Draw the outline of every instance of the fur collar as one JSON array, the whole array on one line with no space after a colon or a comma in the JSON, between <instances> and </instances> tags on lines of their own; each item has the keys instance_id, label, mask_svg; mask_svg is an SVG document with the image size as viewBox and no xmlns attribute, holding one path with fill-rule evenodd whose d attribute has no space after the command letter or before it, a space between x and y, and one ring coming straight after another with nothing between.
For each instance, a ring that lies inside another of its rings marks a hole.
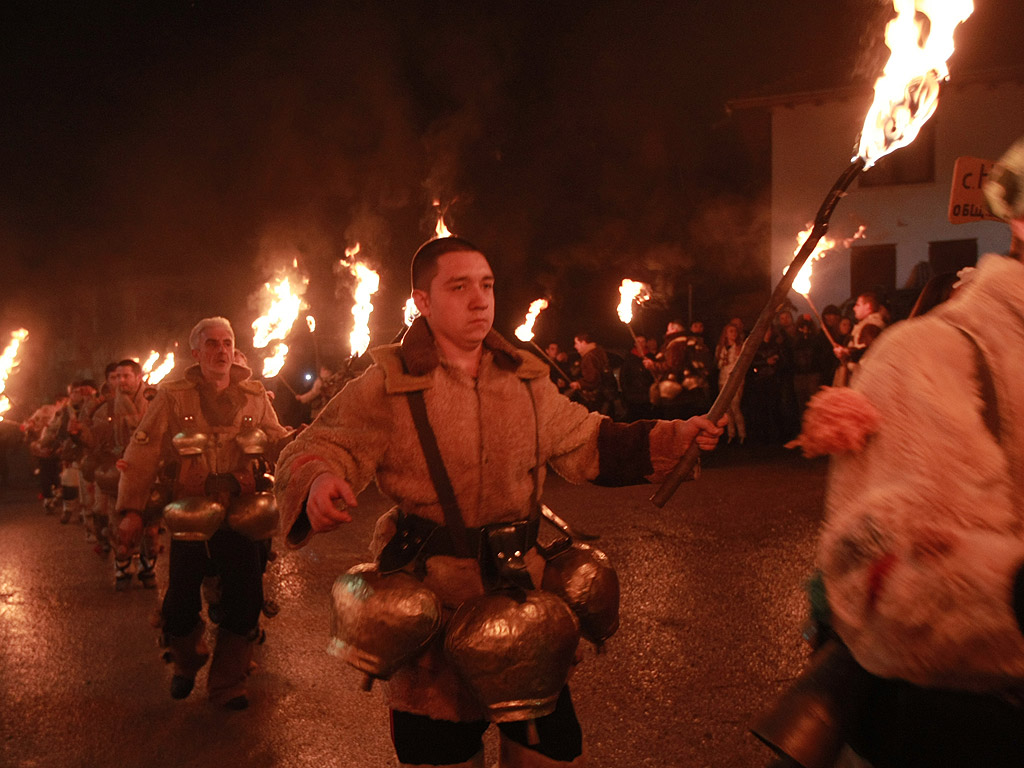
<instances>
[{"instance_id":1,"label":"fur collar","mask_svg":"<svg viewBox=\"0 0 1024 768\"><path fill-rule=\"evenodd\" d=\"M263 389L262 383L251 379L252 371L246 367L233 362L230 370L231 384L236 385L244 391L250 393L259 394ZM185 371L184 378L160 383L158 387L177 391L194 388L204 381L199 364L194 364Z\"/></svg>"}]
</instances>

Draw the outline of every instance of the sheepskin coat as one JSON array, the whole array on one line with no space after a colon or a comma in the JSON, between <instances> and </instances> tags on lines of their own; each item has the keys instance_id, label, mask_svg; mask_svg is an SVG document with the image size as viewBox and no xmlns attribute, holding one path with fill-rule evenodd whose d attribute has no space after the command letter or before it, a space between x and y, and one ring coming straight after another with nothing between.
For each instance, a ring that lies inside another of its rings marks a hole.
<instances>
[{"instance_id":1,"label":"sheepskin coat","mask_svg":"<svg viewBox=\"0 0 1024 768\"><path fill-rule=\"evenodd\" d=\"M537 482L542 487L548 465L574 484L593 479L602 471L598 437L606 418L564 398L550 380L548 367L534 356L515 349L492 330L485 341L476 379L440 358L425 320L417 319L401 343L373 350L374 365L345 387L281 455L276 474L276 490L287 546L302 546L312 535L303 509L313 480L326 471L343 477L357 494L372 480L405 511L443 524L444 517L413 422L406 393L422 390L429 418L466 527L526 519ZM402 668L385 684L391 708L453 721L482 719L484 715L444 659L438 642L415 662ZM435 555L427 560L424 584L439 596L447 611L484 592L477 560ZM370 553L375 559L395 531L394 509L379 519ZM543 560L531 549L526 560L537 584L543 568ZM646 430L638 444L650 468Z\"/></svg>"},{"instance_id":2,"label":"sheepskin coat","mask_svg":"<svg viewBox=\"0 0 1024 768\"><path fill-rule=\"evenodd\" d=\"M206 477L209 473L228 473L242 470L249 459L235 440L246 417L252 417L254 425L266 433L272 445L286 438L289 433L280 423L262 383L251 379L251 370L235 364L231 369L231 383L226 391L232 402L227 425L211 425L201 407L198 387L204 383L199 366L195 364L187 370L184 378L160 383L156 394L134 432L124 454L125 467L121 472L116 509L142 510L146 507L161 461L181 462L176 494L186 486L194 489L189 493L200 494ZM210 436L210 445L201 455L181 460L172 446L172 437L185 429L186 416L192 416L195 431ZM252 477L251 469L246 471L248 478Z\"/></svg>"},{"instance_id":3,"label":"sheepskin coat","mask_svg":"<svg viewBox=\"0 0 1024 768\"><path fill-rule=\"evenodd\" d=\"M1014 580L1024 558L1024 264L1005 257L990 254L981 259L974 278L949 301L924 316L887 329L869 350L852 385L880 412L877 430L860 451L833 457L826 500L826 521L818 554L836 628L861 665L876 675L901 678L920 685L986 691L1019 688L1024 682L1024 639L1013 612Z\"/></svg>"}]
</instances>

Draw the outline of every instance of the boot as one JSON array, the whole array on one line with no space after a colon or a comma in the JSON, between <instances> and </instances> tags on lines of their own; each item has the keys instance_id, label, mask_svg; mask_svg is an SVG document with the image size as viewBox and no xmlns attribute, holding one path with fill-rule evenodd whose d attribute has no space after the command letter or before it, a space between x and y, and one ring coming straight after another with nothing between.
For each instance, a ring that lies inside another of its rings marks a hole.
<instances>
[{"instance_id":1,"label":"boot","mask_svg":"<svg viewBox=\"0 0 1024 768\"><path fill-rule=\"evenodd\" d=\"M169 659L172 664L173 674L171 685L171 696L176 699L183 699L189 695L193 687L196 674L209 659L209 649L204 640L205 623L200 620L192 631L187 636L178 636L166 635L165 637L169 651Z\"/></svg>"},{"instance_id":2,"label":"boot","mask_svg":"<svg viewBox=\"0 0 1024 768\"><path fill-rule=\"evenodd\" d=\"M562 767L583 768L586 764L586 755L585 751L569 762L555 760L508 738L501 734L499 741L499 768L557 768Z\"/></svg>"},{"instance_id":3,"label":"boot","mask_svg":"<svg viewBox=\"0 0 1024 768\"><path fill-rule=\"evenodd\" d=\"M443 768L484 768L485 764L484 759L484 752L482 750L468 760L457 764L446 764ZM400 768L429 768L429 765L420 765L416 764L400 763ZM443 767L437 766L434 768L441 768Z\"/></svg>"},{"instance_id":4,"label":"boot","mask_svg":"<svg viewBox=\"0 0 1024 768\"><path fill-rule=\"evenodd\" d=\"M155 567L156 557L140 554L139 561L139 569L137 575L142 584L147 589L155 589L157 585L155 571Z\"/></svg>"},{"instance_id":5,"label":"boot","mask_svg":"<svg viewBox=\"0 0 1024 768\"><path fill-rule=\"evenodd\" d=\"M218 705L237 710L245 709L248 705L246 682L253 656L254 644L250 637L236 634L219 626L208 679L208 692L210 701Z\"/></svg>"},{"instance_id":6,"label":"boot","mask_svg":"<svg viewBox=\"0 0 1024 768\"><path fill-rule=\"evenodd\" d=\"M78 508L78 503L77 499L63 499L62 504L62 511L59 520L60 524L68 524L73 518L77 518Z\"/></svg>"},{"instance_id":7,"label":"boot","mask_svg":"<svg viewBox=\"0 0 1024 768\"><path fill-rule=\"evenodd\" d=\"M115 559L115 587L116 591L124 591L130 589L132 576L130 572L131 560L130 558L126 560Z\"/></svg>"}]
</instances>

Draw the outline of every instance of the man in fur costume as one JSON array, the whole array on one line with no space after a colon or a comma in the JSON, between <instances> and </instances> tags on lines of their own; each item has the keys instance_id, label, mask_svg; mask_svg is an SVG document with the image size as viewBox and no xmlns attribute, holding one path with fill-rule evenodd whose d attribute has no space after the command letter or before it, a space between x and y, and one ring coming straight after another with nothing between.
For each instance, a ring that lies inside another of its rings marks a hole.
<instances>
[{"instance_id":1,"label":"man in fur costume","mask_svg":"<svg viewBox=\"0 0 1024 768\"><path fill-rule=\"evenodd\" d=\"M983 255L969 282L927 315L897 324L879 338L864 359L850 389L826 389L812 400L799 441L807 454L833 453L819 557L833 628L868 673L905 682L888 684L884 710L903 723L902 732L875 739L877 765L1024 765L1024 713L1019 704L1024 681L1024 358L1024 146L1021 140L992 175L1002 183L986 188L995 209L1010 220L1013 238L1009 255Z\"/></svg>"},{"instance_id":2,"label":"man in fur costume","mask_svg":"<svg viewBox=\"0 0 1024 768\"><path fill-rule=\"evenodd\" d=\"M372 480L399 505L379 520L371 548L376 558L395 534L397 521L409 518L444 527L446 518L414 425L411 393L420 393L465 526L472 533L489 524L526 522L539 496L548 466L574 483L589 480L621 484L657 478L666 473L694 439L705 451L714 447L722 430L701 416L685 421L617 424L559 394L543 361L510 345L492 329L494 313L494 277L486 257L475 246L457 237L433 239L418 250L412 265L413 297L421 313L400 344L374 349L374 365L347 386L281 456L275 485L288 545L301 547L313 533L329 531L348 521L357 495ZM483 766L481 735L488 726L484 709L463 684L435 641L419 658L398 670L386 684L393 740L400 764ZM582 736L566 687L552 713L536 719L536 743L530 743L524 722L501 723L500 754L501 766L582 766ZM422 564L423 584L439 597L447 615L465 600L485 594L479 559L431 552ZM539 584L545 562L532 545L522 554L534 584Z\"/></svg>"},{"instance_id":3,"label":"man in fur costume","mask_svg":"<svg viewBox=\"0 0 1024 768\"><path fill-rule=\"evenodd\" d=\"M263 542L232 528L232 511L260 492L269 490L270 479L262 462L265 454L270 458L288 433L280 424L263 384L252 380L249 368L234 363L234 332L225 317L202 319L189 334L190 349L197 364L187 370L183 379L162 382L138 425L118 466L121 471L116 507L122 536L139 542L153 501L152 492L159 471L172 477L172 498L197 502L209 509L213 501L226 511L226 523L213 532L170 541L169 583L161 609L163 631L173 669L170 696L181 700L191 693L196 675L211 655L204 636L205 625L200 617L202 581L213 573L220 578L219 624L207 684L210 701L236 711L248 707L246 683L259 630L266 551Z\"/></svg>"}]
</instances>

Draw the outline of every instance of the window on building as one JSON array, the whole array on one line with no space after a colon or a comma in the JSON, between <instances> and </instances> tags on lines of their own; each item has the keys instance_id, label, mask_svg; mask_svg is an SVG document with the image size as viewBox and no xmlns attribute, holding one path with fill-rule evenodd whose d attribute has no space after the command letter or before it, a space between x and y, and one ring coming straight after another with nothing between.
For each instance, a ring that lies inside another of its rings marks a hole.
<instances>
[{"instance_id":1,"label":"window on building","mask_svg":"<svg viewBox=\"0 0 1024 768\"><path fill-rule=\"evenodd\" d=\"M850 274L851 278L850 296L856 296L863 292L872 291L883 297L896 289L896 249L895 244L855 246L851 248Z\"/></svg>"},{"instance_id":2,"label":"window on building","mask_svg":"<svg viewBox=\"0 0 1024 768\"><path fill-rule=\"evenodd\" d=\"M859 185L866 187L871 187L933 182L935 178L935 130L936 120L933 118L924 125L916 139L910 144L894 151L879 160L875 165L860 176Z\"/></svg>"},{"instance_id":3,"label":"window on building","mask_svg":"<svg viewBox=\"0 0 1024 768\"><path fill-rule=\"evenodd\" d=\"M937 241L929 242L929 263L934 274L949 272L955 272L962 268L976 265L978 255L977 240L973 239Z\"/></svg>"}]
</instances>

